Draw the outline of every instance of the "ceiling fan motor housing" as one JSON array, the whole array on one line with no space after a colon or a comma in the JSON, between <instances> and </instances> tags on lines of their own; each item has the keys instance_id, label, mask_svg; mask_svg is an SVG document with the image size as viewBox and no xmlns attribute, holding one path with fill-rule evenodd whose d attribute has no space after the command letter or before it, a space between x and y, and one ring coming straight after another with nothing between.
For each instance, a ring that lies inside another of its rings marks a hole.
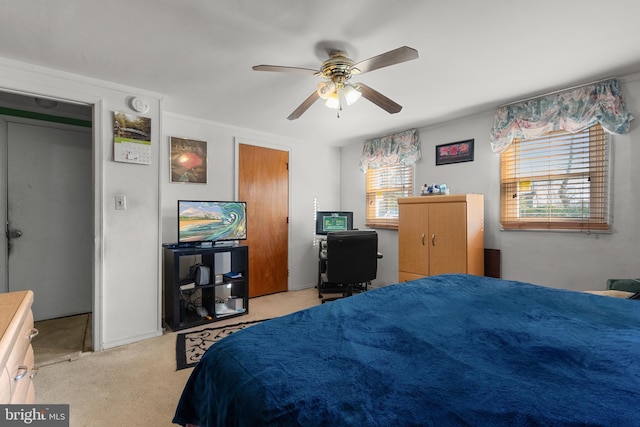
<instances>
[{"instance_id":1,"label":"ceiling fan motor housing","mask_svg":"<svg viewBox=\"0 0 640 427\"><path fill-rule=\"evenodd\" d=\"M357 74L359 70L353 67L354 63L351 59L346 56L346 52L340 51L336 51L332 53L330 58L322 63L321 73L325 78L334 82L337 87L342 87L353 74Z\"/></svg>"}]
</instances>

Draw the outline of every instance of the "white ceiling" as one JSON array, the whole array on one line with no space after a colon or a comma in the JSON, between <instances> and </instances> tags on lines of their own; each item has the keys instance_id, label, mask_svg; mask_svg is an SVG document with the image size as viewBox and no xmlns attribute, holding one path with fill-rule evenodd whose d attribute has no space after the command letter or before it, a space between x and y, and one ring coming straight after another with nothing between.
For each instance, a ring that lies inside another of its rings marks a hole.
<instances>
[{"instance_id":1,"label":"white ceiling","mask_svg":"<svg viewBox=\"0 0 640 427\"><path fill-rule=\"evenodd\" d=\"M300 140L341 145L413 127L421 127L487 110L507 102L611 76L621 76L640 71L640 0L404 0L386 1L356 0L342 1L270 0L0 0L0 56L7 58L162 93L168 111ZM343 110L340 117L317 101L299 120L290 121L285 118L314 91L319 77L301 74L257 72L250 68L258 64L282 65L317 69L326 56L321 46L347 47L350 58L357 62L404 45L418 49L421 58L354 77L352 81L362 81L405 107L393 116L364 99Z\"/></svg>"}]
</instances>

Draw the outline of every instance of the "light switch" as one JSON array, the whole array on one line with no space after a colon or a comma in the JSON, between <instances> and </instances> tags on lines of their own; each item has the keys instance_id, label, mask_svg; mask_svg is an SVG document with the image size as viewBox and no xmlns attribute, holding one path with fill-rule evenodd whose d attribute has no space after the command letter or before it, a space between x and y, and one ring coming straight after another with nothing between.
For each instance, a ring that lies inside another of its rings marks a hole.
<instances>
[{"instance_id":1,"label":"light switch","mask_svg":"<svg viewBox=\"0 0 640 427\"><path fill-rule=\"evenodd\" d=\"M126 196L122 195L116 195L115 198L115 209L118 210L126 210Z\"/></svg>"}]
</instances>

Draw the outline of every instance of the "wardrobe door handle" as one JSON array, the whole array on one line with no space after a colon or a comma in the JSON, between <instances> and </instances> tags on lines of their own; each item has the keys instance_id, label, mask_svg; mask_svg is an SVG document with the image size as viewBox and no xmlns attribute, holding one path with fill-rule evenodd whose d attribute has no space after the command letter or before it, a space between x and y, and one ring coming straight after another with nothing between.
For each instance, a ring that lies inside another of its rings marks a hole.
<instances>
[{"instance_id":1,"label":"wardrobe door handle","mask_svg":"<svg viewBox=\"0 0 640 427\"><path fill-rule=\"evenodd\" d=\"M32 379L37 375L39 368L40 367L34 366L31 371L30 378L31 379Z\"/></svg>"},{"instance_id":2,"label":"wardrobe door handle","mask_svg":"<svg viewBox=\"0 0 640 427\"><path fill-rule=\"evenodd\" d=\"M39 333L38 329L32 327L31 332L29 335L29 341L31 342Z\"/></svg>"},{"instance_id":3,"label":"wardrobe door handle","mask_svg":"<svg viewBox=\"0 0 640 427\"><path fill-rule=\"evenodd\" d=\"M432 246L436 247L435 246L435 236L436 238L435 234L432 234L431 238Z\"/></svg>"},{"instance_id":4,"label":"wardrobe door handle","mask_svg":"<svg viewBox=\"0 0 640 427\"><path fill-rule=\"evenodd\" d=\"M425 246L425 234L423 233L421 237L422 245Z\"/></svg>"}]
</instances>

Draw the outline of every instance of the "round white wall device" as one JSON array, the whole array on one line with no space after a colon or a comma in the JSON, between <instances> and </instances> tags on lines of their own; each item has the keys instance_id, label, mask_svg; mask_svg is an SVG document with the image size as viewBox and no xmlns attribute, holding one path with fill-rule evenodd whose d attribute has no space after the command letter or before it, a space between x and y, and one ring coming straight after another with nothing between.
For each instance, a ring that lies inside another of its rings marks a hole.
<instances>
[{"instance_id":1,"label":"round white wall device","mask_svg":"<svg viewBox=\"0 0 640 427\"><path fill-rule=\"evenodd\" d=\"M144 113L148 112L149 108L149 103L144 100L140 98L136 97L135 97L131 99L131 108L137 112Z\"/></svg>"}]
</instances>

